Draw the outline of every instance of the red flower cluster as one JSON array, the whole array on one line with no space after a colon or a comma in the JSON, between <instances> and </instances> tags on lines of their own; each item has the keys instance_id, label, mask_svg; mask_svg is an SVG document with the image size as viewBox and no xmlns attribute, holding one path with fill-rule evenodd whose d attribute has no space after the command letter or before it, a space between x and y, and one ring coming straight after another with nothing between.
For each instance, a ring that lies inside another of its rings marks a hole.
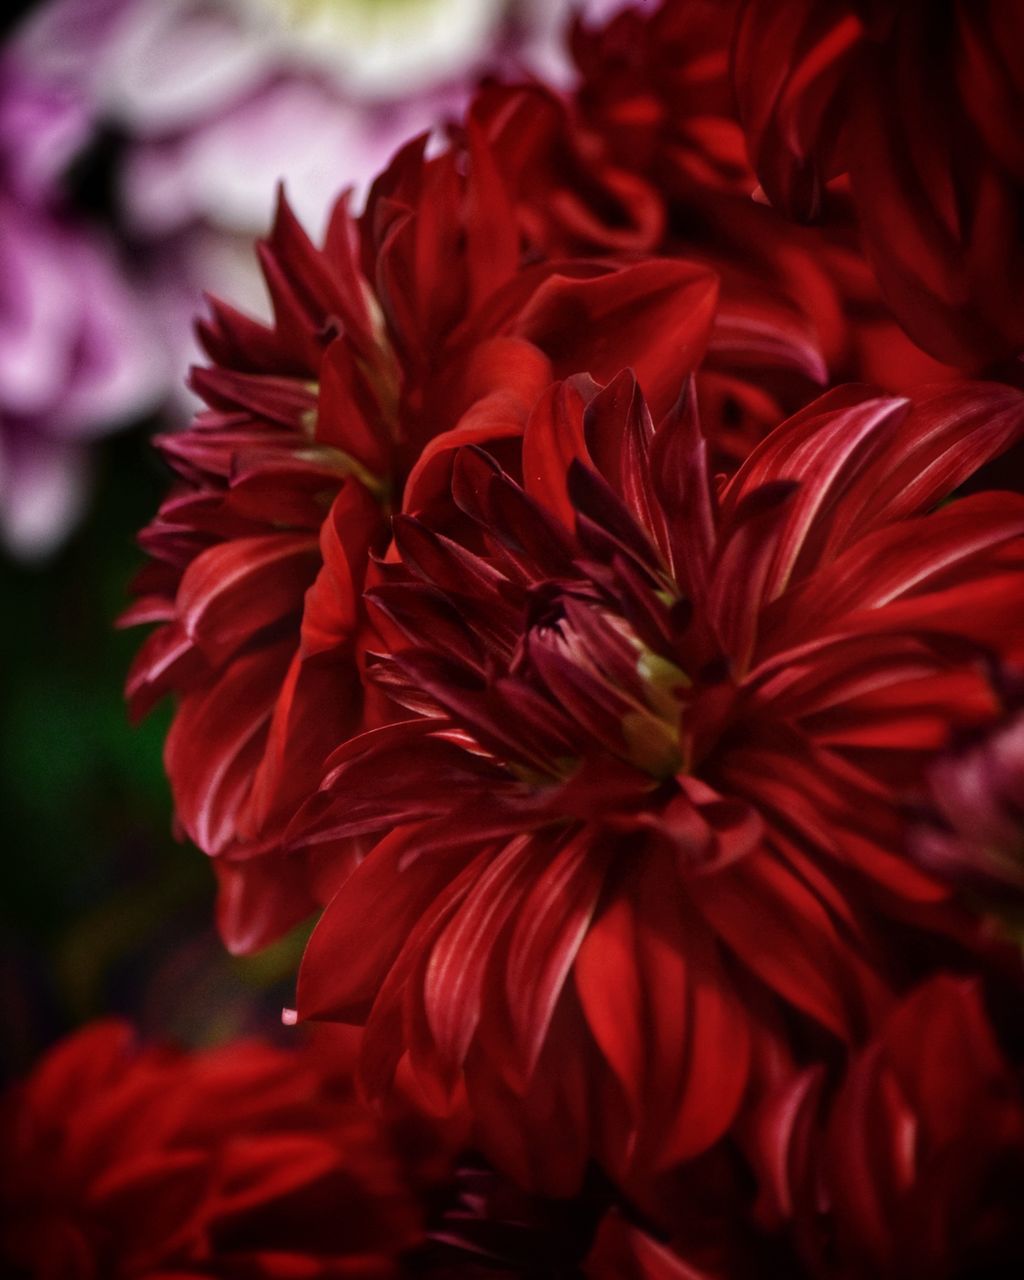
<instances>
[{"instance_id":1,"label":"red flower cluster","mask_svg":"<svg viewBox=\"0 0 1024 1280\"><path fill-rule=\"evenodd\" d=\"M201 333L217 366L195 372L194 384L211 405L189 432L161 442L182 483L142 539L154 562L139 581L140 598L126 621L161 623L142 650L129 682L129 697L138 712L172 689L181 699L165 755L181 826L217 863L222 885L221 926L231 947L245 951L265 943L312 910L338 878L337 858L283 872L275 864L282 832L331 749L370 718L360 677L361 595L370 554L385 550L391 511L445 506L450 452L472 440L513 458L530 407L549 382L586 366L603 379L631 364L655 405L668 406L681 374L698 366L714 321L717 283L711 270L679 259L524 261L503 186L483 145L427 161L420 143L401 154L377 184L358 226L339 204L323 251L314 250L284 204L261 258L277 321L267 330L219 303Z\"/></svg>"},{"instance_id":2,"label":"red flower cluster","mask_svg":"<svg viewBox=\"0 0 1024 1280\"><path fill-rule=\"evenodd\" d=\"M298 978L297 1017L361 1024L361 1085L383 1099L409 1077L428 1111L467 1107L476 1152L433 1231L437 1274L505 1273L660 1277L987 1275L1020 1260L1024 1126L1014 1006L1024 995L1011 935L1022 883L1020 684L1024 667L1024 493L1000 460L1024 438L1020 121L1024 79L1024 31L998 2L666 0L572 34L580 87L566 100L539 86L486 86L437 151L414 139L383 171L358 218L341 199L321 249L310 244L284 204L260 254L275 318L265 327L216 302L201 333L212 364L193 376L208 407L189 431L161 442L178 484L143 538L150 556L129 621L156 623L129 680L136 711L171 692L178 704L165 755L180 827L215 860L226 943L250 951L320 911Z\"/></svg>"},{"instance_id":3,"label":"red flower cluster","mask_svg":"<svg viewBox=\"0 0 1024 1280\"><path fill-rule=\"evenodd\" d=\"M51 1051L28 1080L3 1096L0 1138L0 1258L4 1273L53 1280L115 1280L140 1277L369 1277L399 1275L399 1256L420 1238L421 1212L396 1157L372 1119L309 1058L251 1041L190 1056L176 1049L137 1046L127 1025L112 1021L94 1024Z\"/></svg>"}]
</instances>

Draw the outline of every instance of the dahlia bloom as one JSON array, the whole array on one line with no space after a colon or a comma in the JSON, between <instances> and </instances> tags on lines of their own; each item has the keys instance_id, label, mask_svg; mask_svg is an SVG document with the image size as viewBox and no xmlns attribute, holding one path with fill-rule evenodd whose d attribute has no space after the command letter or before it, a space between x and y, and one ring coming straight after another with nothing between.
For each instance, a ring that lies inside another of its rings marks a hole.
<instances>
[{"instance_id":1,"label":"dahlia bloom","mask_svg":"<svg viewBox=\"0 0 1024 1280\"><path fill-rule=\"evenodd\" d=\"M75 524L84 504L89 480L88 445L98 436L128 422L153 405L160 383L162 364L135 292L123 277L110 241L69 210L62 186L63 171L89 126L84 104L44 78L36 77L9 52L0 64L0 539L8 550L22 557L39 557L55 549Z\"/></svg>"},{"instance_id":2,"label":"dahlia bloom","mask_svg":"<svg viewBox=\"0 0 1024 1280\"><path fill-rule=\"evenodd\" d=\"M357 737L332 755L321 791L291 825L295 848L378 833L378 842L325 909L299 971L298 1015L366 1023L363 1075L381 1090L405 1056L438 1098L464 1078L485 1154L517 1179L563 1193L575 1187L590 1157L627 1184L704 1151L729 1128L752 1077L751 1045L769 992L798 1036L850 1043L865 1035L931 951L971 945L971 931L937 883L903 856L902 797L955 723L970 724L991 713L991 693L977 657L1015 645L1024 608L1024 497L991 492L945 502L976 467L1022 435L1024 396L1005 386L978 384L902 400L840 387L779 427L716 494L690 398L653 426L634 378L623 374L601 390L585 376L560 383L541 398L523 432L522 486L478 447L459 451L452 472L452 500L464 523L396 515L393 558L370 593L382 632L369 673L412 717Z\"/></svg>"},{"instance_id":3,"label":"dahlia bloom","mask_svg":"<svg viewBox=\"0 0 1024 1280\"><path fill-rule=\"evenodd\" d=\"M92 1025L51 1050L28 1079L3 1096L0 1152L0 1256L9 1272L51 1280L187 1276L292 1277L388 1276L400 1274L398 1256L420 1238L420 1210L389 1147L364 1109L332 1085L311 1059L252 1041L190 1055L175 1049L137 1046L127 1025L111 1020Z\"/></svg>"},{"instance_id":4,"label":"dahlia bloom","mask_svg":"<svg viewBox=\"0 0 1024 1280\"><path fill-rule=\"evenodd\" d=\"M1020 1224L1024 1201L1024 1106L1018 1074L1011 1068L995 1038L976 983L940 975L922 986L892 1011L874 1039L854 1056L838 1088L829 1089L821 1071L813 1068L795 1077L760 1116L756 1149L762 1162L764 1212L790 1224L811 1276L852 1280L912 1276L928 1280L1019 1274L1024 1255Z\"/></svg>"},{"instance_id":5,"label":"dahlia bloom","mask_svg":"<svg viewBox=\"0 0 1024 1280\"><path fill-rule=\"evenodd\" d=\"M932 350L927 354L901 330L880 294L873 268L867 263L850 201L833 192L829 218L824 226L799 226L760 200L751 199L758 181L747 155L747 143L736 106L777 68L767 37L762 45L754 35L745 51L757 66L743 69L742 85L730 78L731 51L744 30L743 5L727 0L662 0L661 4L626 10L602 27L579 21L571 43L582 80L574 93L579 132L589 157L600 151L635 176L662 211L663 243L690 256L710 254L720 271L724 265L745 294L768 289L788 303L814 335L833 381L867 380L901 394L924 382L952 376L961 354Z\"/></svg>"},{"instance_id":6,"label":"dahlia bloom","mask_svg":"<svg viewBox=\"0 0 1024 1280\"><path fill-rule=\"evenodd\" d=\"M1024 204L1024 155L1018 123L1024 113L1024 20L1020 6L993 0L959 0L938 6L924 1L801 0L781 7L770 0L744 0L734 41L733 80L754 166L770 200L788 213L806 219L828 214L831 182L847 179L867 253L887 303L915 342L940 360L985 368L1024 349L1024 257L1019 230Z\"/></svg>"},{"instance_id":7,"label":"dahlia bloom","mask_svg":"<svg viewBox=\"0 0 1024 1280\"><path fill-rule=\"evenodd\" d=\"M180 699L165 757L181 829L216 861L222 888L220 924L233 950L258 948L327 899L358 846L282 856L280 838L298 806L316 789L328 752L365 725L395 712L385 698L365 699L362 675L363 588L370 556L385 551L392 511L434 512L440 522L464 520L451 503L449 477L454 450L468 443L485 444L518 474L522 432L531 409L550 381L585 369L603 381L630 364L659 416L667 410L682 376L722 339L723 347L698 374L698 385L731 364L790 369L815 360L798 328L749 336L716 310L717 277L708 267L679 260L610 256L558 260L522 247L521 224L501 163L516 139L471 116L463 143L425 160L423 138L408 145L375 184L364 215L353 221L344 199L336 207L322 251L313 248L284 202L260 257L276 317L268 328L217 302L200 332L213 366L194 371L193 385L209 406L189 431L164 438L161 447L181 481L141 540L155 562L143 573L130 621L159 623L139 655L128 684L136 714L170 691Z\"/></svg>"}]
</instances>

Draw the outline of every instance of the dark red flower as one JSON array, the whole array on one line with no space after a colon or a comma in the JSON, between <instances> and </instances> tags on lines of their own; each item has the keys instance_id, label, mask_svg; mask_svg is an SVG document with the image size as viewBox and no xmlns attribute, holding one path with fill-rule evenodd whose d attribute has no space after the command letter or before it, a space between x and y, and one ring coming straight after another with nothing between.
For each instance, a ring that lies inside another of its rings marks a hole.
<instances>
[{"instance_id":1,"label":"dark red flower","mask_svg":"<svg viewBox=\"0 0 1024 1280\"><path fill-rule=\"evenodd\" d=\"M925 984L893 1011L875 1039L855 1055L839 1088L830 1092L820 1071L812 1069L796 1077L761 1113L756 1146L764 1179L764 1212L791 1225L812 1275L847 1280L881 1280L912 1275L923 1280L1016 1276L1024 1264L1024 1236L1019 1228L1024 1207L1024 1107L1019 1082L996 1042L975 983L940 976Z\"/></svg>"},{"instance_id":2,"label":"dark red flower","mask_svg":"<svg viewBox=\"0 0 1024 1280\"><path fill-rule=\"evenodd\" d=\"M799 0L781 6L772 0L743 0L734 43L733 79L754 165L769 199L798 218L818 218L827 203L829 182L846 174L867 252L887 303L915 342L940 359L961 365L988 366L1024 349L1024 251L1020 229L1024 211L1024 154L1019 125L1024 109L1024 10L1002 0Z\"/></svg>"},{"instance_id":3,"label":"dark red flower","mask_svg":"<svg viewBox=\"0 0 1024 1280\"><path fill-rule=\"evenodd\" d=\"M733 465L784 416L808 402L815 357L833 381L867 380L899 393L956 372L920 351L896 325L863 253L853 216L846 207L824 227L803 227L752 196L758 181L748 162L729 73L729 57L737 5L730 0L665 0L624 10L603 27L575 26L572 45L581 79L567 109L551 100L545 111L520 90L492 89L475 104L501 167L515 161L510 186L520 194L523 231L532 242L575 254L614 246L687 257L710 264L721 277L721 323L709 349L699 393L705 429L726 461ZM803 344L804 364L781 360L786 347L796 352Z\"/></svg>"},{"instance_id":4,"label":"dark red flower","mask_svg":"<svg viewBox=\"0 0 1024 1280\"><path fill-rule=\"evenodd\" d=\"M748 198L754 186L743 131L737 118L729 72L729 54L737 0L664 0L656 5L629 5L603 25L591 26L578 17L571 34L571 46L581 81L574 95L583 119L602 137L611 156L624 171L643 173L672 199L698 191L729 191Z\"/></svg>"},{"instance_id":5,"label":"dark red flower","mask_svg":"<svg viewBox=\"0 0 1024 1280\"><path fill-rule=\"evenodd\" d=\"M536 407L523 434L523 488L481 451L461 450L453 474L453 501L468 525L442 534L426 518L395 518L395 563L371 594L383 627L374 678L417 717L355 739L332 756L322 790L292 827L295 845L387 833L331 902L310 941L299 976L299 1014L367 1022L363 1071L381 1089L403 1056L440 1091L464 1077L487 1156L522 1181L565 1193L594 1156L619 1179L641 1178L708 1148L730 1125L748 1083L751 1033L767 990L799 1021L848 1042L866 1033L915 964L915 937L963 931L940 886L903 856L902 798L954 723L968 724L991 713L991 695L977 655L1012 645L1024 612L1024 498L991 492L940 505L976 467L1024 430L1024 396L984 383L922 396L915 404L843 387L774 431L716 496L705 466L706 447L687 398L655 430L634 380L624 374L602 390L580 378L555 386Z\"/></svg>"},{"instance_id":6,"label":"dark red flower","mask_svg":"<svg viewBox=\"0 0 1024 1280\"><path fill-rule=\"evenodd\" d=\"M279 835L321 775L323 758L375 714L365 706L359 665L360 599L370 549L384 550L391 511L447 505L451 450L463 443L484 442L514 467L526 414L550 380L585 368L602 378L631 363L654 403L667 408L680 369L695 368L707 345L718 285L708 268L679 261L528 261L504 185L473 126L465 147L425 161L422 140L408 146L380 179L358 224L339 203L321 251L313 248L283 202L261 258L275 317L269 329L216 302L201 332L213 366L195 371L193 384L209 405L188 432L164 438L161 445L180 482L141 539L153 562L141 576L129 622L159 624L141 650L128 682L132 708L139 714L167 692L178 697L165 755L180 828L218 863L221 931L235 951L260 947L322 902L351 861L352 849L280 863Z\"/></svg>"},{"instance_id":7,"label":"dark red flower","mask_svg":"<svg viewBox=\"0 0 1024 1280\"><path fill-rule=\"evenodd\" d=\"M708 113L731 94L727 73L727 42L721 21L701 24L702 5L655 10L648 23L632 10L621 15L604 34L576 32L585 79L574 101L566 103L538 88L491 86L479 95L472 109L511 191L525 243L538 254L657 253L702 262L719 275L720 297L717 320L703 363L698 390L706 428L727 465L734 466L751 446L788 413L806 404L846 357L850 329L830 264L820 260L820 234L812 238L776 213L749 200L755 177L742 165L748 188L740 194L734 181L707 174L701 183L678 157L688 151L668 140L678 131L728 125L742 147L738 123L692 113L697 97ZM665 127L646 140L634 136L635 101L640 85ZM683 36L662 29L682 8L687 12ZM689 86L689 95L670 95L675 78ZM686 176L674 177L680 164Z\"/></svg>"},{"instance_id":8,"label":"dark red flower","mask_svg":"<svg viewBox=\"0 0 1024 1280\"><path fill-rule=\"evenodd\" d=\"M931 873L979 895L995 909L1019 914L1024 902L1024 682L1018 673L998 671L994 687L1002 713L991 723L950 746L929 768L926 796L910 836L911 854Z\"/></svg>"},{"instance_id":9,"label":"dark red flower","mask_svg":"<svg viewBox=\"0 0 1024 1280\"><path fill-rule=\"evenodd\" d=\"M195 1054L159 1047L139 1047L123 1022L97 1022L51 1050L28 1079L3 1096L0 1138L0 1259L6 1274L49 1280L117 1280L140 1277L222 1278L379 1277L401 1275L400 1255L421 1238L422 1214L394 1153L370 1115L305 1056L249 1041Z\"/></svg>"}]
</instances>

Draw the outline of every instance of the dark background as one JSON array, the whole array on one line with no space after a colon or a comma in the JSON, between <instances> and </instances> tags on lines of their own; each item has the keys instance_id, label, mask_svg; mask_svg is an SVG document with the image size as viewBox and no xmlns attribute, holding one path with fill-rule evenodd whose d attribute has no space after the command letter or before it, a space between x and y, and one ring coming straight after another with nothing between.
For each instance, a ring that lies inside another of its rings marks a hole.
<instances>
[{"instance_id":1,"label":"dark background","mask_svg":"<svg viewBox=\"0 0 1024 1280\"><path fill-rule=\"evenodd\" d=\"M144 1031L198 1043L215 1041L254 1027L274 1027L281 1004L288 1003L298 938L248 961L227 957L213 931L213 877L203 855L172 836L171 801L160 758L171 709L166 704L139 726L130 726L123 701L123 680L143 633L116 629L132 576L143 562L134 540L167 490L169 477L149 441L155 424L146 422L94 446L96 484L86 517L59 554L41 565L22 566L1 558L3 700L0 706L0 946L4 955L0 972L0 1068L4 1075L21 1072L49 1042L88 1019L111 1013L131 1016Z\"/></svg>"}]
</instances>

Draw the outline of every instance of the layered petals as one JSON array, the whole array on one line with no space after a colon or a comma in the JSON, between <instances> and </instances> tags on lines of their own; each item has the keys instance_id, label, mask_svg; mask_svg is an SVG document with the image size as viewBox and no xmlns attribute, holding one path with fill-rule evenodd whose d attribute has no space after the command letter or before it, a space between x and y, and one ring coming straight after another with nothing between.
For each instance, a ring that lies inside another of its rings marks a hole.
<instances>
[{"instance_id":1,"label":"layered petals","mask_svg":"<svg viewBox=\"0 0 1024 1280\"><path fill-rule=\"evenodd\" d=\"M232 865L219 878L232 900L219 913L229 947L240 952L270 940L311 910L346 872L357 850L338 845L336 872L311 876L306 859L283 856L282 833L321 777L325 758L356 731L391 715L379 695L367 698L362 674L371 638L361 597L375 556L386 550L391 512L434 510L444 525L462 519L450 498L452 460L466 444L488 444L519 472L520 440L533 407L552 378L588 369L603 380L630 364L655 405L667 409L681 372L696 370L705 357L717 315L718 277L705 265L673 260L556 259L524 254L508 184L475 124L464 143L426 160L423 138L404 148L374 186L365 214L354 220L343 198L335 209L322 249L312 246L282 198L272 233L259 251L274 318L266 327L217 302L199 330L212 363L192 376L207 406L189 430L160 443L180 482L141 539L153 562L141 575L128 623L157 624L128 677L129 698L136 715L170 693L178 705L165 756L180 830L210 855ZM271 859L285 884L271 902Z\"/></svg>"},{"instance_id":2,"label":"layered petals","mask_svg":"<svg viewBox=\"0 0 1024 1280\"><path fill-rule=\"evenodd\" d=\"M336 895L313 934L299 975L299 1015L367 1021L364 1078L380 1092L405 1058L439 1100L466 1081L483 1149L500 1166L559 1195L577 1186L588 1155L630 1187L707 1150L730 1128L746 1096L762 1087L755 1051L766 991L787 1011L795 1043L859 1044L928 957L982 945L945 888L906 857L905 797L956 722L968 727L992 713L981 655L1014 650L1024 552L1024 499L1009 494L947 499L971 472L1024 434L1024 397L985 384L905 401L860 388L840 389L778 428L715 497L691 391L655 427L634 379L625 374L604 387L578 377L543 396L524 431L522 486L475 445L455 456L451 498L467 524L436 528L429 512L395 520L395 551L370 594L382 644L368 674L412 716L336 751L319 792L294 819L287 841L298 852L348 835L383 837ZM558 1105L569 1115L556 1157L542 1126ZM912 457L916 480L897 483Z\"/></svg>"},{"instance_id":3,"label":"layered petals","mask_svg":"<svg viewBox=\"0 0 1024 1280\"><path fill-rule=\"evenodd\" d=\"M1024 167L1013 124L1022 111L1021 38L1019 15L1001 3L954 3L939 12L926 3L820 3L804 0L786 7L750 0L742 6L733 47L733 78L754 166L770 200L798 218L814 218L827 211L829 182L842 176L848 179L865 247L887 303L915 342L940 359L969 366L990 366L1017 354L1024 345L1024 325L1019 304L1022 264L1018 231L1024 194Z\"/></svg>"},{"instance_id":4,"label":"layered petals","mask_svg":"<svg viewBox=\"0 0 1024 1280\"><path fill-rule=\"evenodd\" d=\"M112 1021L90 1025L49 1052L29 1078L3 1096L3 1173L0 1177L0 1255L13 1273L40 1276L386 1276L402 1274L400 1256L419 1241L423 1218L412 1185L381 1128L309 1052L292 1053L251 1041L196 1054L155 1046L139 1047L127 1025Z\"/></svg>"},{"instance_id":5,"label":"layered petals","mask_svg":"<svg viewBox=\"0 0 1024 1280\"><path fill-rule=\"evenodd\" d=\"M976 983L940 976L923 985L894 1010L874 1039L854 1057L839 1087L832 1091L815 1069L800 1075L766 1103L755 1127L755 1164L763 1161L765 1214L775 1213L790 1226L811 1275L833 1277L898 1276L910 1269L923 1277L1013 1273L1021 1261L1019 1219L1024 1153L1024 1114L1019 1085L996 1040Z\"/></svg>"}]
</instances>

